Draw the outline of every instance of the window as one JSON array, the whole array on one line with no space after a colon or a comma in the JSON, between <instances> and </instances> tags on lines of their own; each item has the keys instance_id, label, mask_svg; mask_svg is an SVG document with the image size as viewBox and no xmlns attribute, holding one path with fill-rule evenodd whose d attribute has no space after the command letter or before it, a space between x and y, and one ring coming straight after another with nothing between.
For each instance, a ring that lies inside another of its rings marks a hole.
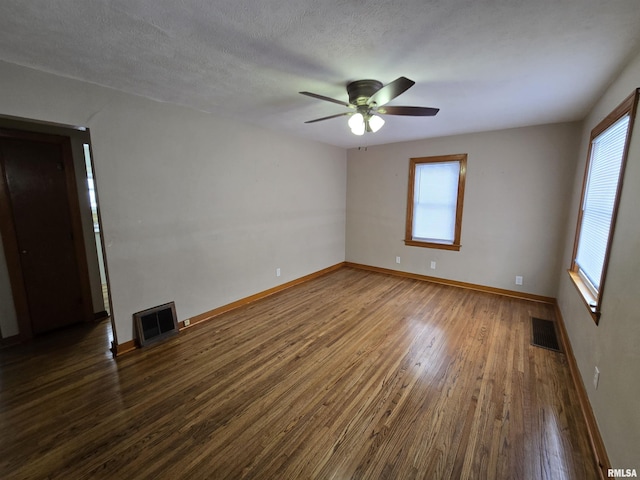
<instances>
[{"instance_id":1,"label":"window","mask_svg":"<svg viewBox=\"0 0 640 480\"><path fill-rule=\"evenodd\" d=\"M405 240L406 245L453 250L460 250L460 244L462 213L466 171L467 154L431 157L413 158L410 161Z\"/></svg>"},{"instance_id":2,"label":"window","mask_svg":"<svg viewBox=\"0 0 640 480\"><path fill-rule=\"evenodd\" d=\"M597 126L592 131L581 200L571 267L569 272L596 323L599 319L607 267L624 173L628 146L635 113L639 89L630 96Z\"/></svg>"}]
</instances>

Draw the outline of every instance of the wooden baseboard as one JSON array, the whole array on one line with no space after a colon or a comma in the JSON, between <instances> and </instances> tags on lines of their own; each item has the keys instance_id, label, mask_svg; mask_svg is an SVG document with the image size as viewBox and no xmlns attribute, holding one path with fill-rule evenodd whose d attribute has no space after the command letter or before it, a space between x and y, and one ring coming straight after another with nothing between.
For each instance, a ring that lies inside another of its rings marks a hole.
<instances>
[{"instance_id":1,"label":"wooden baseboard","mask_svg":"<svg viewBox=\"0 0 640 480\"><path fill-rule=\"evenodd\" d=\"M109 313L105 310L102 311L94 313L94 321L100 321L105 319L109 317Z\"/></svg>"},{"instance_id":2,"label":"wooden baseboard","mask_svg":"<svg viewBox=\"0 0 640 480\"><path fill-rule=\"evenodd\" d=\"M19 334L15 335L4 338L0 338L0 349L2 348L6 348L21 343L22 340Z\"/></svg>"},{"instance_id":3,"label":"wooden baseboard","mask_svg":"<svg viewBox=\"0 0 640 480\"><path fill-rule=\"evenodd\" d=\"M179 330L182 331L186 329L202 323L222 314L285 290L292 287L319 277L344 267L344 261L337 264L264 291L241 299L231 303L182 321L178 322ZM113 344L111 349L114 357L123 355L139 348L137 341L135 339L121 344ZM190 325L185 325L186 321Z\"/></svg>"},{"instance_id":4,"label":"wooden baseboard","mask_svg":"<svg viewBox=\"0 0 640 480\"><path fill-rule=\"evenodd\" d=\"M606 449L598 428L595 416L588 398L587 392L575 359L569 338L558 303L555 300L554 304L556 320L560 333L560 340L562 344L570 371L571 376L577 392L583 417L587 426L589 436L589 440L594 454L601 480L605 480L610 477L608 475L608 470L611 466Z\"/></svg>"},{"instance_id":5,"label":"wooden baseboard","mask_svg":"<svg viewBox=\"0 0 640 480\"><path fill-rule=\"evenodd\" d=\"M272 288L244 298L188 319L189 325L185 326L185 321L178 322L181 331L187 328L190 328L198 324L209 320L217 316L240 307L267 297L292 287L319 277L344 267L344 262L343 262L313 273Z\"/></svg>"},{"instance_id":6,"label":"wooden baseboard","mask_svg":"<svg viewBox=\"0 0 640 480\"><path fill-rule=\"evenodd\" d=\"M502 289L475 284L411 273L395 270L366 265L349 262L345 262L345 266L360 269L396 276L424 281L485 292L509 297L522 299L551 304L555 304L555 298L504 289Z\"/></svg>"},{"instance_id":7,"label":"wooden baseboard","mask_svg":"<svg viewBox=\"0 0 640 480\"><path fill-rule=\"evenodd\" d=\"M117 357L125 354L135 350L139 347L136 340L135 339L128 341L121 344L116 344L112 342L112 346L111 350L114 357Z\"/></svg>"}]
</instances>

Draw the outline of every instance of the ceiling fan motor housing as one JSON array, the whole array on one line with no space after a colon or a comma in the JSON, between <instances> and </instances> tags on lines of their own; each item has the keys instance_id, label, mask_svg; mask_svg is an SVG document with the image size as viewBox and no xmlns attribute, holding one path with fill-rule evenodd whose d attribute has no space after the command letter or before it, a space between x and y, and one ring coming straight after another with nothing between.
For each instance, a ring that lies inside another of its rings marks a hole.
<instances>
[{"instance_id":1,"label":"ceiling fan motor housing","mask_svg":"<svg viewBox=\"0 0 640 480\"><path fill-rule=\"evenodd\" d=\"M368 79L366 80L360 80L352 82L347 85L347 90L349 97L349 103L357 106L366 105L369 98L384 86L380 81Z\"/></svg>"},{"instance_id":2,"label":"ceiling fan motor housing","mask_svg":"<svg viewBox=\"0 0 640 480\"><path fill-rule=\"evenodd\" d=\"M377 125L382 119L377 115L398 115L420 117L437 115L439 108L408 106L385 106L416 83L405 77L400 77L384 86L380 81L369 79L353 81L347 84L346 88L349 96L349 103L322 95L304 91L299 93L318 99L353 109L351 111L332 115L305 122L312 123L344 116L350 116L354 124L360 115L359 121L364 121L366 129L369 121L373 120Z\"/></svg>"}]
</instances>

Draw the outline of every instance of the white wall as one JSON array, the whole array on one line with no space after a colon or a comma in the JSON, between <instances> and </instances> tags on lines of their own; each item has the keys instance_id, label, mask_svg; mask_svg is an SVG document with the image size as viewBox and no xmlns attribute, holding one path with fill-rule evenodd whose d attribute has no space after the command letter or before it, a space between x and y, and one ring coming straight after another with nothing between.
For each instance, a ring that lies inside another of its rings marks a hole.
<instances>
[{"instance_id":1,"label":"white wall","mask_svg":"<svg viewBox=\"0 0 640 480\"><path fill-rule=\"evenodd\" d=\"M347 223L346 261L546 296L555 296L557 285L557 272L561 251L560 247L567 214L566 206L575 167L575 152L578 146L579 124L569 123L522 128L463 135L371 147L366 150L351 149L348 153ZM409 246L404 245L409 158L461 153L468 153L461 244L460 252ZM523 286L515 286L515 275L524 276ZM436 261L436 270L429 269L431 260ZM401 256L401 265L395 263L395 256Z\"/></svg>"},{"instance_id":2,"label":"white wall","mask_svg":"<svg viewBox=\"0 0 640 480\"><path fill-rule=\"evenodd\" d=\"M97 188L100 205L118 344L134 338L132 313L173 300L181 320L344 261L346 173L346 153L342 149L286 136L234 121L113 91L105 88L0 62L0 114L89 127L91 131ZM275 268L282 268L282 277L275 277Z\"/></svg>"},{"instance_id":3,"label":"white wall","mask_svg":"<svg viewBox=\"0 0 640 480\"><path fill-rule=\"evenodd\" d=\"M640 118L636 117L628 158L623 188L602 303L602 313L598 327L593 321L566 272L570 265L590 132L602 120L636 88L640 87L640 55L638 55L609 87L596 104L584 122L577 166L572 184L573 190L569 221L567 225L563 259L558 275L560 281L557 297L578 365L612 465L617 468L640 468L640 316L640 224L638 210L640 203ZM593 387L592 378L596 365L601 371L598 390Z\"/></svg>"}]
</instances>

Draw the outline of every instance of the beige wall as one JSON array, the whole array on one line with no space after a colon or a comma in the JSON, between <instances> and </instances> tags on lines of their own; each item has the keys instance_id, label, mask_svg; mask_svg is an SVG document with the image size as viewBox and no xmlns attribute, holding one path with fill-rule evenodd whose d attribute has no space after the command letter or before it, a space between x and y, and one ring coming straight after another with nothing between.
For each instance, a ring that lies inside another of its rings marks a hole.
<instances>
[{"instance_id":1,"label":"beige wall","mask_svg":"<svg viewBox=\"0 0 640 480\"><path fill-rule=\"evenodd\" d=\"M173 300L181 320L343 261L345 232L346 153L343 149L289 137L228 119L116 92L108 89L0 62L0 114L90 127L117 337L119 344L134 338L132 313ZM276 278L275 269L281 267L282 277Z\"/></svg>"},{"instance_id":2,"label":"beige wall","mask_svg":"<svg viewBox=\"0 0 640 480\"><path fill-rule=\"evenodd\" d=\"M640 205L640 121L636 120L629 152L624 182L602 305L602 314L598 327L593 321L566 272L570 265L590 131L595 126L636 88L640 87L640 54L629 65L609 87L593 108L584 123L574 179L569 221L567 225L563 259L559 273L558 302L567 328L577 362L612 465L617 468L640 468L640 314L640 218L638 209ZM592 382L595 366L600 370L599 387L595 389Z\"/></svg>"},{"instance_id":3,"label":"beige wall","mask_svg":"<svg viewBox=\"0 0 640 480\"><path fill-rule=\"evenodd\" d=\"M579 124L568 123L462 135L352 150L348 152L347 225L346 257L348 261L471 283L547 296L555 296L561 241L567 214L567 202L572 182L579 131ZM409 158L415 157L467 153L468 159L461 242L463 246L459 252L407 246L403 243L405 227ZM515 275L524 276L523 286L515 286ZM430 261L436 261L436 270L430 269ZM395 257L401 256L401 265L396 264Z\"/></svg>"}]
</instances>

